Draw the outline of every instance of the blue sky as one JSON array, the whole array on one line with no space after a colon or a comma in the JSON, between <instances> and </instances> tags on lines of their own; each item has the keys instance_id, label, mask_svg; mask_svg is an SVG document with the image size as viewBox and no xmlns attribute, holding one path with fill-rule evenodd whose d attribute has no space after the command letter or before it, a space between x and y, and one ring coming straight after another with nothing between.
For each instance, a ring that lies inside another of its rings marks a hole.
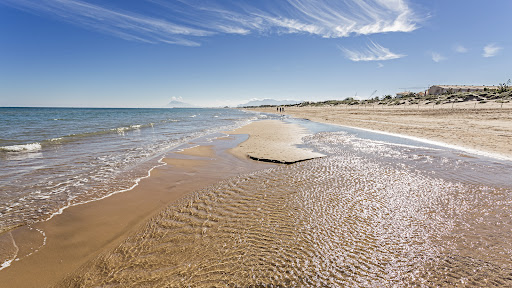
<instances>
[{"instance_id":1,"label":"blue sky","mask_svg":"<svg viewBox=\"0 0 512 288\"><path fill-rule=\"evenodd\" d=\"M405 89L417 91L434 84L496 85L512 77L511 0L425 0L421 1L381 0L281 0L277 1L175 0L0 0L0 106L133 107L162 107L173 99L203 106L237 105L252 99L272 98L317 101L357 96L366 99L376 90L375 96L397 93Z\"/></svg>"}]
</instances>

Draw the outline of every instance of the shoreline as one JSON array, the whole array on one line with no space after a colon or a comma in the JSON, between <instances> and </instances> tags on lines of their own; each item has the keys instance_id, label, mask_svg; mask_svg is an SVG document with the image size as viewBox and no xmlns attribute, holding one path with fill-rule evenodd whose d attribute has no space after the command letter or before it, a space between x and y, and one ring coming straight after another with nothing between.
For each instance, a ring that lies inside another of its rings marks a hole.
<instances>
[{"instance_id":1,"label":"shoreline","mask_svg":"<svg viewBox=\"0 0 512 288\"><path fill-rule=\"evenodd\" d=\"M263 120L252 122L232 131L224 132L224 136L197 142L193 140L181 148L167 153L158 161L158 165L149 170L147 176L141 178L129 189L120 190L100 198L62 208L46 220L15 228L0 234L0 242L8 244L12 242L14 257L5 261L0 272L0 282L15 287L36 287L54 285L103 253L113 249L131 235L137 232L153 217L163 209L198 190L220 182L230 177L262 170L277 164L251 160L250 153L245 149L236 149L249 143L264 148L270 158L280 159L277 163L295 162L324 156L305 149L295 147L305 133L304 129L296 125L277 120ZM283 136L271 147L264 145L276 140L267 138L260 139L262 128ZM33 277L22 277L30 273ZM283 151L292 152L282 155ZM303 157L297 161L296 157Z\"/></svg>"},{"instance_id":2,"label":"shoreline","mask_svg":"<svg viewBox=\"0 0 512 288\"><path fill-rule=\"evenodd\" d=\"M351 128L362 129L414 139L433 144L441 144L446 147L463 150L470 153L512 161L512 108L494 109L441 109L431 110L395 108L370 108L364 109L344 107L286 107L285 111L280 114L323 123L339 125ZM244 108L253 111L277 114L274 107L266 108Z\"/></svg>"},{"instance_id":3,"label":"shoreline","mask_svg":"<svg viewBox=\"0 0 512 288\"><path fill-rule=\"evenodd\" d=\"M115 247L130 235L135 232L162 209L196 190L212 185L224 179L243 173L260 170L272 165L238 158L225 151L227 146L235 146L244 136L230 135L229 139L217 138L208 143L189 143L191 147L169 152L160 161L161 165L153 168L131 188L111 194L107 197L68 207L47 220L24 226L17 227L1 234L6 243L12 241L12 246L17 250L13 259L4 263L5 267L0 273L0 282L13 287L37 287L53 285L98 255Z\"/></svg>"},{"instance_id":4,"label":"shoreline","mask_svg":"<svg viewBox=\"0 0 512 288\"><path fill-rule=\"evenodd\" d=\"M508 182L504 187L476 183L469 180L476 176L505 175L510 164L496 163L495 172L486 165L453 169L461 157L442 150L425 155L423 150L398 149L387 158L372 154L367 158L356 151L344 148L345 138L326 133L312 136L327 153L329 157L288 165L280 165L225 180L192 193L164 209L118 245L88 262L59 282L57 287L129 286L134 285L172 287L208 287L223 284L230 286L355 286L362 283L372 283L376 286L416 286L422 283L458 283L484 261L490 264L478 272L474 283L480 283L481 278L509 282L508 236L511 230L507 226L495 225L497 221L508 223L509 215L505 212ZM260 127L250 124L240 130L252 130L248 140L238 144L237 149L246 148L237 158L245 161L252 150L248 143ZM298 125L277 121L283 127L293 130ZM267 141L260 138L259 145L271 147ZM478 249L472 248L482 244L481 239L491 239ZM281 136L269 125L265 130ZM390 165L390 158L403 165ZM204 145L192 149L207 149ZM264 125L273 121L259 121ZM494 247L503 247L495 252ZM474 161L469 157L463 161Z\"/></svg>"},{"instance_id":5,"label":"shoreline","mask_svg":"<svg viewBox=\"0 0 512 288\"><path fill-rule=\"evenodd\" d=\"M162 211L197 191L217 184L231 177L264 170L277 165L257 161L249 160L258 146L269 154L264 157L280 163L286 163L297 154L282 155L283 151L294 151L300 154L305 160L309 159L311 151L297 147L305 133L305 129L296 124L286 123L281 120L264 120L251 123L233 131L223 132L228 135L204 142L189 142L187 148L167 153L161 162L166 164L155 168L132 190L110 196L101 200L71 207L48 221L38 223L10 231L3 235L10 235L19 255L26 254L25 259L13 262L12 266L0 271L0 282L13 287L36 287L54 285L59 285L76 277L80 278L83 272L97 264L98 257L109 254L130 237L138 234ZM33 245L38 241L46 241L45 245ZM278 142L274 147L272 141ZM358 129L375 130L357 127Z\"/></svg>"}]
</instances>

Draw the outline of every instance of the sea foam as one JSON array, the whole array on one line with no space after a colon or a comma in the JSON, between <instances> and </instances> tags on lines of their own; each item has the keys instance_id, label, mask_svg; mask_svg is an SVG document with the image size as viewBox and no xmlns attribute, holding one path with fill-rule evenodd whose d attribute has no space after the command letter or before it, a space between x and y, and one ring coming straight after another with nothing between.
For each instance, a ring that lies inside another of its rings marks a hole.
<instances>
[{"instance_id":1,"label":"sea foam","mask_svg":"<svg viewBox=\"0 0 512 288\"><path fill-rule=\"evenodd\" d=\"M24 144L18 145L4 146L0 147L0 151L9 152L28 152L40 150L42 148L41 144L36 142L37 143Z\"/></svg>"}]
</instances>

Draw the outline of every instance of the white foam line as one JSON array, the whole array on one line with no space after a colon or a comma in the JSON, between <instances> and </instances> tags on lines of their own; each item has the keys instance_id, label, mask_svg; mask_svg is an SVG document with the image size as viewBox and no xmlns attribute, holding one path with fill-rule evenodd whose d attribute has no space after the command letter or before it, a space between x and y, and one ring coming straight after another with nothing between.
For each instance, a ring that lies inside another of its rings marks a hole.
<instances>
[{"instance_id":1,"label":"white foam line","mask_svg":"<svg viewBox=\"0 0 512 288\"><path fill-rule=\"evenodd\" d=\"M392 143L383 141L373 140L369 140L372 142L378 144L392 146L408 148L419 148L427 150L431 150L438 151L442 149L432 148L433 147L417 146L404 144Z\"/></svg>"},{"instance_id":2,"label":"white foam line","mask_svg":"<svg viewBox=\"0 0 512 288\"><path fill-rule=\"evenodd\" d=\"M21 258L17 258L19 252L19 248L15 242L14 238L10 230L9 233L11 237L13 245L16 249L15 255L9 260L4 261L4 262L0 267L0 271L10 266L12 262L21 260L22 259L26 258L38 252L41 248L45 246L47 242L47 237L44 231L40 229L36 228L33 228L29 226L29 229L38 231L43 237L43 240L41 245L30 253Z\"/></svg>"},{"instance_id":3,"label":"white foam line","mask_svg":"<svg viewBox=\"0 0 512 288\"><path fill-rule=\"evenodd\" d=\"M462 151L473 154L487 157L495 159L500 160L512 161L512 157L506 156L501 154L489 152L460 146L443 142L412 136L382 131L345 125L328 123L329 124L358 130L371 132L374 133L402 138L416 141L424 143L443 147Z\"/></svg>"},{"instance_id":4,"label":"white foam line","mask_svg":"<svg viewBox=\"0 0 512 288\"><path fill-rule=\"evenodd\" d=\"M153 167L148 171L147 175L139 178L135 180L135 184L128 188L117 191L114 192L101 197L82 202L72 204L62 207L56 212L55 212L48 218L43 221L47 221L53 218L54 216L62 214L65 209L72 207L97 201L105 199L116 194L117 194L129 191L133 189L139 185L140 181L144 179L149 178L153 169L167 165L163 160L166 157L163 157L157 162L161 164Z\"/></svg>"},{"instance_id":5,"label":"white foam line","mask_svg":"<svg viewBox=\"0 0 512 288\"><path fill-rule=\"evenodd\" d=\"M19 248L15 242L14 238L10 230L9 232L8 232L11 237L12 243L15 248L16 248L16 252L15 252L13 257L12 258L12 259L4 261L0 266L0 271L10 266L13 261L15 261L19 251Z\"/></svg>"}]
</instances>

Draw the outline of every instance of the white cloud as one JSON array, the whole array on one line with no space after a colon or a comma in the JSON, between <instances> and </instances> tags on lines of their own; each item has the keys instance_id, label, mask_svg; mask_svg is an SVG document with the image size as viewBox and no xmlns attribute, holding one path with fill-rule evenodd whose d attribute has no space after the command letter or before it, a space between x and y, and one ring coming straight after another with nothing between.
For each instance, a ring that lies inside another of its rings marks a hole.
<instances>
[{"instance_id":1,"label":"white cloud","mask_svg":"<svg viewBox=\"0 0 512 288\"><path fill-rule=\"evenodd\" d=\"M294 28L289 32L304 32L321 35L322 37L333 38L346 37L352 34L366 35L387 32L409 32L418 28L416 22L418 22L412 10L406 5L404 1L388 0L362 0L340 1L318 0L320 1L300 0L287 0L290 7L286 7L279 16L273 18L280 20L275 24L287 28L291 25Z\"/></svg>"},{"instance_id":2,"label":"white cloud","mask_svg":"<svg viewBox=\"0 0 512 288\"><path fill-rule=\"evenodd\" d=\"M114 35L122 39L153 43L161 43L176 44L190 46L199 46L198 42L191 40L183 36L196 37L202 37L215 34L212 31L176 24L164 19L118 10L114 10L105 8L82 1L76 0L41 0L37 1L27 0L5 0L6 3L13 6L31 10L35 12L42 12L62 20L87 27L87 28Z\"/></svg>"},{"instance_id":3,"label":"white cloud","mask_svg":"<svg viewBox=\"0 0 512 288\"><path fill-rule=\"evenodd\" d=\"M457 45L454 47L454 51L458 53L464 53L468 52L468 49L465 47L461 45Z\"/></svg>"},{"instance_id":4,"label":"white cloud","mask_svg":"<svg viewBox=\"0 0 512 288\"><path fill-rule=\"evenodd\" d=\"M494 43L493 43L486 45L483 49L484 53L481 55L484 57L493 57L497 55L499 51L503 49L502 47L498 46Z\"/></svg>"},{"instance_id":5,"label":"white cloud","mask_svg":"<svg viewBox=\"0 0 512 288\"><path fill-rule=\"evenodd\" d=\"M171 101L183 101L183 98L181 96L177 97L173 96L172 98L171 96Z\"/></svg>"},{"instance_id":6,"label":"white cloud","mask_svg":"<svg viewBox=\"0 0 512 288\"><path fill-rule=\"evenodd\" d=\"M382 46L377 43L370 41L366 47L360 50L351 50L340 46L339 49L344 52L345 56L352 61L358 62L359 61L382 61L401 58L407 56L400 54L396 54L390 51L389 49Z\"/></svg>"},{"instance_id":7,"label":"white cloud","mask_svg":"<svg viewBox=\"0 0 512 288\"><path fill-rule=\"evenodd\" d=\"M128 9L122 0L108 6L101 4L92 4L82 0L2 0L3 3L13 7L52 17L128 40L155 43L164 43L194 46L201 45L198 39L218 34L235 34L246 35L252 33L274 33L278 34L301 33L316 35L327 38L334 38L392 32L409 32L418 28L419 19L404 0L347 0L343 1L323 0L281 0L260 5L260 1L237 1L228 3L221 0L200 1L194 0L146 0L144 10L157 12L143 12L134 8Z\"/></svg>"},{"instance_id":8,"label":"white cloud","mask_svg":"<svg viewBox=\"0 0 512 288\"><path fill-rule=\"evenodd\" d=\"M446 60L446 58L440 54L435 52L432 52L432 60L437 63L440 62L444 60Z\"/></svg>"},{"instance_id":9,"label":"white cloud","mask_svg":"<svg viewBox=\"0 0 512 288\"><path fill-rule=\"evenodd\" d=\"M378 63L378 68L382 68L385 66L381 63Z\"/></svg>"}]
</instances>

